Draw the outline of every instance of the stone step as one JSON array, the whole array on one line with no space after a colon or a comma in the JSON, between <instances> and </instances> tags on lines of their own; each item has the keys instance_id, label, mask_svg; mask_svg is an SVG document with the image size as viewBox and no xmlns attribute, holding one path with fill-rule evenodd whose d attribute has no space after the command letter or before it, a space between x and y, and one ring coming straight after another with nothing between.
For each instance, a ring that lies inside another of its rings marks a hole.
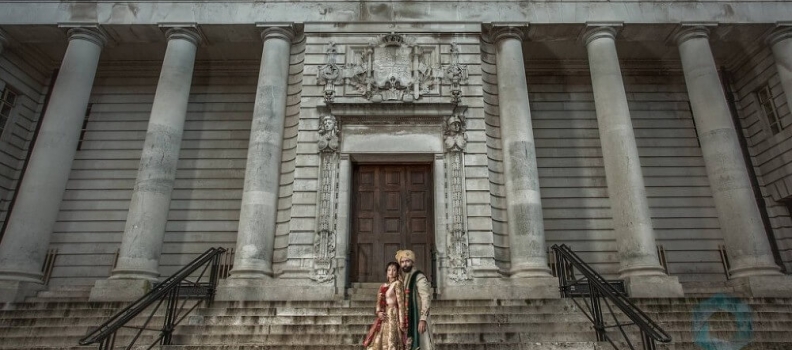
<instances>
[{"instance_id":1,"label":"stone step","mask_svg":"<svg viewBox=\"0 0 792 350\"><path fill-rule=\"evenodd\" d=\"M37 302L15 303L0 303L0 310L57 310L86 309L120 309L128 305L130 303L120 302L89 302L85 301L79 302L69 301L71 302Z\"/></svg>"},{"instance_id":2,"label":"stone step","mask_svg":"<svg viewBox=\"0 0 792 350\"><path fill-rule=\"evenodd\" d=\"M304 345L325 344L330 345L359 344L365 334L322 334L304 333L299 335L291 334L202 334L198 335L178 334L174 336L174 341L180 344L259 344L282 345ZM434 334L434 339L439 343L453 344L462 343L494 343L509 342L513 343L526 342L572 342L595 341L595 336L593 332L513 332L498 333L481 334L473 333L464 333Z\"/></svg>"},{"instance_id":3,"label":"stone step","mask_svg":"<svg viewBox=\"0 0 792 350\"><path fill-rule=\"evenodd\" d=\"M80 346L79 341L84 335L76 336L52 335L43 334L35 337L0 337L0 349L18 349L45 348L63 349L66 348L94 349L99 346L96 344L88 346ZM148 332L139 338L135 345L147 344L151 344L158 335L152 332ZM133 336L123 335L117 335L115 344L118 346L124 344L128 344L133 338ZM146 349L144 347L139 349Z\"/></svg>"},{"instance_id":4,"label":"stone step","mask_svg":"<svg viewBox=\"0 0 792 350\"><path fill-rule=\"evenodd\" d=\"M487 344L475 343L467 344L463 343L451 344L436 344L436 350L602 350L607 349L594 342L541 342L539 343L522 344L506 343L493 343ZM236 344L234 345L224 344L222 345L172 345L157 347L157 349L164 350L359 350L363 347L359 344L341 345L304 345L300 346L288 345L266 345L258 344L242 345ZM67 349L71 350L86 349L85 347L44 347L37 346L24 348L31 350L40 350Z\"/></svg>"},{"instance_id":5,"label":"stone step","mask_svg":"<svg viewBox=\"0 0 792 350\"><path fill-rule=\"evenodd\" d=\"M436 350L596 350L598 345L594 342L542 342L540 343L520 344L498 343L491 343L487 344L475 343L436 344ZM302 346L282 345L232 345L212 346L192 345L166 346L161 349L166 350L208 350L212 349L217 350L359 350L363 347L357 343L353 345L306 345Z\"/></svg>"},{"instance_id":6,"label":"stone step","mask_svg":"<svg viewBox=\"0 0 792 350\"><path fill-rule=\"evenodd\" d=\"M46 296L43 297L39 296L26 298L25 301L31 303L49 303L53 302L62 303L85 302L88 302L88 296Z\"/></svg>"},{"instance_id":7,"label":"stone step","mask_svg":"<svg viewBox=\"0 0 792 350\"><path fill-rule=\"evenodd\" d=\"M189 316L190 324L221 325L245 325L268 324L369 324L376 318L372 313L364 316L353 315L349 316L224 316ZM536 322L553 323L590 322L583 314L517 314L509 315L498 314L494 315L432 315L433 324L459 324L482 323L494 324L509 323L525 323Z\"/></svg>"},{"instance_id":8,"label":"stone step","mask_svg":"<svg viewBox=\"0 0 792 350\"><path fill-rule=\"evenodd\" d=\"M739 347L725 347L731 344L712 344L711 347L704 347L701 345L693 343L679 343L668 345L664 344L658 345L658 350L691 350L714 349L736 349ZM792 349L792 345L788 342L765 342L754 341L738 349L743 350L788 350Z\"/></svg>"},{"instance_id":9,"label":"stone step","mask_svg":"<svg viewBox=\"0 0 792 350\"><path fill-rule=\"evenodd\" d=\"M275 334L290 334L299 335L320 333L335 334L365 334L371 323L366 324L309 325L228 325L224 326L218 325L208 326L186 325L180 327L180 333L185 334L238 334L242 335ZM463 324L432 324L432 330L434 334L477 333L481 334L492 333L517 332L529 330L533 332L553 332L557 331L576 332L589 332L593 329L591 323L554 323L535 322L533 323L520 323L498 324L481 323ZM3 334L1 329L0 334Z\"/></svg>"},{"instance_id":10,"label":"stone step","mask_svg":"<svg viewBox=\"0 0 792 350\"><path fill-rule=\"evenodd\" d=\"M106 321L110 317L70 317L66 318L60 317L41 317L35 318L30 317L26 318L0 318L0 327L45 327L68 326L80 326L97 327ZM143 323L148 316L147 314L145 317L137 317L130 321L130 325L138 325ZM152 317L150 323L155 324L162 324L165 317L161 315Z\"/></svg>"}]
</instances>

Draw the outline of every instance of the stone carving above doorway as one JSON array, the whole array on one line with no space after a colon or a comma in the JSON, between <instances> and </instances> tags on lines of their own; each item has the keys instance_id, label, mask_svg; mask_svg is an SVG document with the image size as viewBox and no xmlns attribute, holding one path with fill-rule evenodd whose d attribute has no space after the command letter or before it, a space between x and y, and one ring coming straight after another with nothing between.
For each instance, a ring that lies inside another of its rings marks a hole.
<instances>
[{"instance_id":1,"label":"stone carving above doorway","mask_svg":"<svg viewBox=\"0 0 792 350\"><path fill-rule=\"evenodd\" d=\"M344 97L363 97L371 102L414 102L425 96L441 96L440 86L443 82L451 86L452 103L460 103L461 85L467 83L467 67L459 64L459 50L456 43L452 43L450 51L451 56L450 64L444 66L440 64L440 45L418 44L415 38L397 33L379 35L371 39L366 46L349 46L346 51L346 61L343 65L338 63L339 50L334 42L330 42L326 49L325 64L318 67L317 84L324 85L323 95L326 103L333 103L336 96L336 87L341 85Z\"/></svg>"}]
</instances>

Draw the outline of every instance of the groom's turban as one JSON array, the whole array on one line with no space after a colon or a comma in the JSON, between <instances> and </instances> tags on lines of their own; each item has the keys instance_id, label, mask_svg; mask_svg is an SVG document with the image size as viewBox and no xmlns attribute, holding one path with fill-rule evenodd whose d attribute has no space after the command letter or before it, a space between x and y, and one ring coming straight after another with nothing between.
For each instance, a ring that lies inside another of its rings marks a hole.
<instances>
[{"instance_id":1,"label":"groom's turban","mask_svg":"<svg viewBox=\"0 0 792 350\"><path fill-rule=\"evenodd\" d=\"M409 250L399 250L398 252L397 250L395 257L397 262L399 262L404 258L411 260L414 262L416 260L415 258L415 254L413 251Z\"/></svg>"}]
</instances>

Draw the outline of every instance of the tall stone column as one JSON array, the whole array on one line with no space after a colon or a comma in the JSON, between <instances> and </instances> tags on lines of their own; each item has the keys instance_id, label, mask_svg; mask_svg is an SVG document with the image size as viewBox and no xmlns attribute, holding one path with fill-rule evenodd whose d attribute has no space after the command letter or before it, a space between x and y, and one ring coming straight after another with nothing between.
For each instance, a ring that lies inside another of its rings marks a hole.
<instances>
[{"instance_id":1,"label":"tall stone column","mask_svg":"<svg viewBox=\"0 0 792 350\"><path fill-rule=\"evenodd\" d=\"M767 41L770 46L774 56L776 67L788 106L792 109L792 26L786 26L778 29L771 34Z\"/></svg>"},{"instance_id":2,"label":"tall stone column","mask_svg":"<svg viewBox=\"0 0 792 350\"><path fill-rule=\"evenodd\" d=\"M273 276L272 261L276 223L284 126L287 94L291 44L296 34L290 27L268 27L262 31L263 49L251 131L240 215L234 266L231 272L231 279L259 279Z\"/></svg>"},{"instance_id":3,"label":"tall stone column","mask_svg":"<svg viewBox=\"0 0 792 350\"><path fill-rule=\"evenodd\" d=\"M583 36L587 49L603 157L615 231L618 244L620 265L620 278L626 281L631 297L680 297L684 294L677 278L671 278L666 275L658 259L650 212L638 153L615 43L616 30L612 27L593 27Z\"/></svg>"},{"instance_id":4,"label":"tall stone column","mask_svg":"<svg viewBox=\"0 0 792 350\"><path fill-rule=\"evenodd\" d=\"M91 300L133 300L143 295L159 277L158 267L179 156L197 48L201 40L200 36L194 28L169 28L166 33L168 43L152 108L136 181L116 266L109 279L98 281L91 294Z\"/></svg>"},{"instance_id":5,"label":"tall stone column","mask_svg":"<svg viewBox=\"0 0 792 350\"><path fill-rule=\"evenodd\" d=\"M6 46L8 45L8 41L5 33L1 29L0 32L0 55L2 55L4 51Z\"/></svg>"},{"instance_id":6,"label":"tall stone column","mask_svg":"<svg viewBox=\"0 0 792 350\"><path fill-rule=\"evenodd\" d=\"M779 266L775 264L756 202L738 139L738 134L733 123L708 40L709 31L706 27L696 26L683 29L675 37L680 53L685 79L703 156L731 266L730 272L735 284L745 288L746 292L755 297L789 295L792 286L787 279L782 280ZM776 275L777 279L759 278Z\"/></svg>"},{"instance_id":7,"label":"tall stone column","mask_svg":"<svg viewBox=\"0 0 792 350\"><path fill-rule=\"evenodd\" d=\"M523 29L511 27L501 27L492 29L491 37L496 47L497 80L500 117L500 129L503 146L503 155L511 265L511 278L551 277L546 255L543 219L534 140L533 135L526 77L522 48L524 34Z\"/></svg>"},{"instance_id":8,"label":"tall stone column","mask_svg":"<svg viewBox=\"0 0 792 350\"><path fill-rule=\"evenodd\" d=\"M12 301L19 300L41 283L42 275L41 271L75 155L82 124L89 99L102 48L106 42L106 37L98 29L84 28L73 28L68 31L69 42L56 83L53 88L48 108L42 120L37 142L33 145L33 149L25 176L22 181L0 248L0 292L0 301Z\"/></svg>"}]
</instances>

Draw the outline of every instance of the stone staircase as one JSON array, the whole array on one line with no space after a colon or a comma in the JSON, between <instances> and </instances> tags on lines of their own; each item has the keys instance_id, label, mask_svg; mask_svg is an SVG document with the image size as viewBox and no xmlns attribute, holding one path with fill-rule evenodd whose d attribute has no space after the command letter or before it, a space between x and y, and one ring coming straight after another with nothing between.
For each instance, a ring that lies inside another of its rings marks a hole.
<instances>
[{"instance_id":1,"label":"stone staircase","mask_svg":"<svg viewBox=\"0 0 792 350\"><path fill-rule=\"evenodd\" d=\"M174 345L162 348L174 350L235 349L345 350L362 349L360 342L373 319L374 296L377 285L361 284L353 287L347 300L312 302L215 302L211 307L198 309L179 326L174 337ZM433 304L433 330L438 350L598 350L613 349L608 343L598 343L590 323L574 303L568 299L546 300L436 300ZM118 303L87 303L88 288L71 287L41 292L26 303L0 305L0 349L77 349L80 337L125 305ZM742 299L753 317L751 342L741 350L792 350L792 299ZM675 339L671 344L658 344L658 350L732 350L738 348L725 346L704 348L694 343L693 312L706 298L640 300L638 305ZM733 339L737 331L734 314L714 312L709 319L710 337L726 340ZM118 345L131 337L131 329L118 334ZM161 312L152 319L154 325L161 324L163 317ZM638 341L634 330L629 334L632 341ZM153 334L140 339L152 341ZM136 320L135 325L141 325L143 320Z\"/></svg>"}]
</instances>

